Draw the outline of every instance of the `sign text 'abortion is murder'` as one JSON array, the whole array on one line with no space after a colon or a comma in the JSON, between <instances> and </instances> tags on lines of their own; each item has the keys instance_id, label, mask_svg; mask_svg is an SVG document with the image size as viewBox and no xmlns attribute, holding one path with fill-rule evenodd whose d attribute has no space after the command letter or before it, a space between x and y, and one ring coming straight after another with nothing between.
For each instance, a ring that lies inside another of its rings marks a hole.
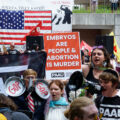
<instances>
[{"instance_id":1,"label":"sign text 'abortion is murder'","mask_svg":"<svg viewBox=\"0 0 120 120\"><path fill-rule=\"evenodd\" d=\"M46 78L49 79L68 79L73 72L77 70L80 70L81 68L80 50L80 44L79 33L77 32L71 32L69 33L56 33L44 34L44 46L47 53L46 73Z\"/></svg>"}]
</instances>

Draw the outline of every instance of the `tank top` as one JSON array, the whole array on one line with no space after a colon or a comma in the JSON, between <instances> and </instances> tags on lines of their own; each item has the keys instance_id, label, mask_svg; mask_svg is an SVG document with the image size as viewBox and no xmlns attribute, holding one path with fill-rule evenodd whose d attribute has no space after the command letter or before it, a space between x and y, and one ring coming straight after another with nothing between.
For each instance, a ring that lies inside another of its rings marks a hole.
<instances>
[{"instance_id":1,"label":"tank top","mask_svg":"<svg viewBox=\"0 0 120 120\"><path fill-rule=\"evenodd\" d=\"M95 78L93 74L93 68L90 68L90 70L86 78L87 80L95 83L98 83L98 79Z\"/></svg>"}]
</instances>

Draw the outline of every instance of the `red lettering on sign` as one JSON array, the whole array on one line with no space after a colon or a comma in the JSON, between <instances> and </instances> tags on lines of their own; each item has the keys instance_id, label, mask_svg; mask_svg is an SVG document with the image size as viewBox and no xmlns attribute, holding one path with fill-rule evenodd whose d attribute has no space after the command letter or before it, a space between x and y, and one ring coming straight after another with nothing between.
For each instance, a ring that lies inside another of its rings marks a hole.
<instances>
[{"instance_id":1,"label":"red lettering on sign","mask_svg":"<svg viewBox=\"0 0 120 120\"><path fill-rule=\"evenodd\" d=\"M14 94L22 88L19 86L19 82L17 81L16 80L13 84L8 87L9 92L12 94Z\"/></svg>"},{"instance_id":2,"label":"red lettering on sign","mask_svg":"<svg viewBox=\"0 0 120 120\"><path fill-rule=\"evenodd\" d=\"M37 87L41 93L41 94L48 95L48 91L46 91L44 85L43 87L43 83L39 83L38 85L37 83Z\"/></svg>"}]
</instances>

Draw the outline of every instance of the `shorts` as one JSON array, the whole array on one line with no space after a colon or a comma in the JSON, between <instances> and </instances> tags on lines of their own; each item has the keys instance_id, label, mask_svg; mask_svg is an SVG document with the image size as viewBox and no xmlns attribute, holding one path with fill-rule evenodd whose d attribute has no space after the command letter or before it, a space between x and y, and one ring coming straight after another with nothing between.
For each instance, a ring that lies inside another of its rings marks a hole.
<instances>
[{"instance_id":1,"label":"shorts","mask_svg":"<svg viewBox=\"0 0 120 120\"><path fill-rule=\"evenodd\" d=\"M118 4L119 3L111 3L111 10L117 10Z\"/></svg>"}]
</instances>

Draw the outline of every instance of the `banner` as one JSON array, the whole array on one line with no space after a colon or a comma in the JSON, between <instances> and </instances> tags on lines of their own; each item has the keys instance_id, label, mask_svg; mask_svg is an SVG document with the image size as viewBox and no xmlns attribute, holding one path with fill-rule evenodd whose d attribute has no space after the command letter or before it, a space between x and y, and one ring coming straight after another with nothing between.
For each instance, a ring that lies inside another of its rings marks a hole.
<instances>
[{"instance_id":1,"label":"banner","mask_svg":"<svg viewBox=\"0 0 120 120\"><path fill-rule=\"evenodd\" d=\"M6 44L6 46L11 42L13 42L18 45L22 45L25 44L25 40L24 40L27 34L30 35L40 35L45 33L49 33L54 32L52 33L65 32L71 32L72 30L72 20L71 22L72 16L72 9L74 1L72 0L42 0L44 1L38 0L0 0L0 24L0 44Z\"/></svg>"},{"instance_id":2,"label":"banner","mask_svg":"<svg viewBox=\"0 0 120 120\"><path fill-rule=\"evenodd\" d=\"M27 11L17 10L19 11L11 10L1 10L0 13L0 44L11 44L9 43L13 42L17 45L24 45L26 42L26 37L34 32L35 27L37 30L34 34L40 35L39 32L42 33L51 33L52 27L51 22L51 18L52 16L51 11ZM37 28L36 26L37 24Z\"/></svg>"},{"instance_id":3,"label":"banner","mask_svg":"<svg viewBox=\"0 0 120 120\"><path fill-rule=\"evenodd\" d=\"M60 33L44 34L44 47L47 53L47 57L46 72L46 79L68 79L73 72L77 70L81 70L81 66L80 51L80 46L79 33L77 32L72 32L70 33Z\"/></svg>"},{"instance_id":4,"label":"banner","mask_svg":"<svg viewBox=\"0 0 120 120\"><path fill-rule=\"evenodd\" d=\"M44 78L45 76L45 71L46 59L47 55L46 52L42 51L40 52L34 52L22 54L8 55L0 55L0 76L3 80L4 81L10 77L13 76L17 76L22 78L22 74L24 70L28 69L32 69L36 71L38 74L38 76L36 77L40 78Z\"/></svg>"},{"instance_id":5,"label":"banner","mask_svg":"<svg viewBox=\"0 0 120 120\"><path fill-rule=\"evenodd\" d=\"M89 52L89 56L90 56L92 51L92 47L86 43L86 42L82 40L80 45L80 49L84 51L86 48Z\"/></svg>"}]
</instances>

